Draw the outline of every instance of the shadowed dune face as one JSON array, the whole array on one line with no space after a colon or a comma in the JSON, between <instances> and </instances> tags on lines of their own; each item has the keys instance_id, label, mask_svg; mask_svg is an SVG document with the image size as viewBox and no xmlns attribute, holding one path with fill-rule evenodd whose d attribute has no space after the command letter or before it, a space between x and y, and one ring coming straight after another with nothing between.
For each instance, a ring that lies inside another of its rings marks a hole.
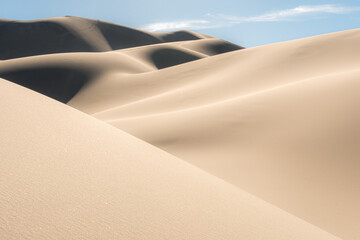
<instances>
[{"instance_id":1,"label":"shadowed dune face","mask_svg":"<svg viewBox=\"0 0 360 240\"><path fill-rule=\"evenodd\" d=\"M199 57L179 50L168 48L164 48L156 50L149 54L149 57L157 68L161 69L181 64L200 59Z\"/></svg>"},{"instance_id":2,"label":"shadowed dune face","mask_svg":"<svg viewBox=\"0 0 360 240\"><path fill-rule=\"evenodd\" d=\"M172 33L159 34L160 37L163 41L168 42L182 41L191 40L195 40L200 39L200 37L189 31L176 31Z\"/></svg>"},{"instance_id":3,"label":"shadowed dune face","mask_svg":"<svg viewBox=\"0 0 360 240\"><path fill-rule=\"evenodd\" d=\"M121 49L153 44L162 43L159 39L148 33L118 25L110 23L98 21L95 26L97 26L108 43L113 50Z\"/></svg>"},{"instance_id":4,"label":"shadowed dune face","mask_svg":"<svg viewBox=\"0 0 360 240\"><path fill-rule=\"evenodd\" d=\"M208 51L212 53L212 55L220 54L232 51L243 49L243 48L238 46L234 44L229 43L225 43L223 44L215 44L207 46L205 47L210 50Z\"/></svg>"},{"instance_id":5,"label":"shadowed dune face","mask_svg":"<svg viewBox=\"0 0 360 240\"><path fill-rule=\"evenodd\" d=\"M192 48L192 49L205 54L210 55L215 55L233 51L243 49L243 47L230 43L226 42L222 42L220 43L211 43L202 45Z\"/></svg>"},{"instance_id":6,"label":"shadowed dune face","mask_svg":"<svg viewBox=\"0 0 360 240\"><path fill-rule=\"evenodd\" d=\"M9 21L0 23L0 60L30 56L53 53L72 52L81 52L94 51L95 49L90 46L86 41L78 37L71 32L59 23L46 21L34 22L12 22Z\"/></svg>"},{"instance_id":7,"label":"shadowed dune face","mask_svg":"<svg viewBox=\"0 0 360 240\"><path fill-rule=\"evenodd\" d=\"M23 69L11 72L6 72L0 73L0 77L33 90L64 103L66 103L88 82L90 78L89 74L83 71L76 69L57 67L51 67L35 68L37 67L29 69Z\"/></svg>"}]
</instances>

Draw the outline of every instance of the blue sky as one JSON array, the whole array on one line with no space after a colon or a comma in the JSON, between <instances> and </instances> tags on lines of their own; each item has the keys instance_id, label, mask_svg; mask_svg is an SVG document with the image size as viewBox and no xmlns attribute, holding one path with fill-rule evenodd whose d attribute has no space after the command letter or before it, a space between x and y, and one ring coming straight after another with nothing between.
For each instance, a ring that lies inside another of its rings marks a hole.
<instances>
[{"instance_id":1,"label":"blue sky","mask_svg":"<svg viewBox=\"0 0 360 240\"><path fill-rule=\"evenodd\" d=\"M327 0L315 1L253 0L249 1L229 0L216 1L212 0L184 0L180 1L168 0L152 0L148 1L126 0L64 0L60 1L42 0L0 0L0 17L9 19L26 20L69 15L105 20L132 27L161 32L182 29L187 29L212 35L246 47L251 47L271 43L356 28L360 28L360 0L345 0L337 1Z\"/></svg>"}]
</instances>

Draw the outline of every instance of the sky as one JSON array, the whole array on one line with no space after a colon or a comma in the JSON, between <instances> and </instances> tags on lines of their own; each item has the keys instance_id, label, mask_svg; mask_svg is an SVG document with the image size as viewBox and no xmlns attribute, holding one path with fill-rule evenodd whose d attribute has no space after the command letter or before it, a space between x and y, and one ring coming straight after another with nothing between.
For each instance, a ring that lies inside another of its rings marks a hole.
<instances>
[{"instance_id":1,"label":"sky","mask_svg":"<svg viewBox=\"0 0 360 240\"><path fill-rule=\"evenodd\" d=\"M232 42L245 47L251 47L339 31L360 28L360 0L354 0L318 0L288 1L282 0L251 0L247 1L237 0L184 0L180 1L172 0L65 0L58 1L46 0L0 0L0 18L19 20L29 20L53 17L59 17L69 15L104 20L139 29L158 32L165 32L184 29L207 34Z\"/></svg>"}]
</instances>

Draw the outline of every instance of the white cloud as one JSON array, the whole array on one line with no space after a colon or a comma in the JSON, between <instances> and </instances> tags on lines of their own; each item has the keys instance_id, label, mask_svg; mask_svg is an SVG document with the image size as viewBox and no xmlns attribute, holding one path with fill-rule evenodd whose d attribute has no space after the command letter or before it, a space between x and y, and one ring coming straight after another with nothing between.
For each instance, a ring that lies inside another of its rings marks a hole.
<instances>
[{"instance_id":1,"label":"white cloud","mask_svg":"<svg viewBox=\"0 0 360 240\"><path fill-rule=\"evenodd\" d=\"M349 7L338 5L328 4L326 5L319 5L299 6L294 8L276 11L260 15L245 17L233 16L218 14L220 15L207 14L208 19L188 20L168 22L159 22L146 25L141 27L143 29L148 31L157 32L171 31L175 30L184 29L189 29L193 30L209 28L214 28L221 27L226 25L237 24L247 22L270 22L283 21L296 20L301 16L327 13L328 14L342 14L354 11L360 11L360 7Z\"/></svg>"},{"instance_id":2,"label":"white cloud","mask_svg":"<svg viewBox=\"0 0 360 240\"><path fill-rule=\"evenodd\" d=\"M183 21L163 22L154 23L143 26L142 29L149 31L155 32L162 31L176 30L183 29L201 29L208 28L212 27L209 21L205 20L185 20Z\"/></svg>"},{"instance_id":3,"label":"white cloud","mask_svg":"<svg viewBox=\"0 0 360 240\"><path fill-rule=\"evenodd\" d=\"M284 21L292 19L295 17L301 16L307 14L319 14L324 13L339 14L359 10L359 8L353 8L336 5L315 5L311 6L300 6L290 9L281 10L256 16L246 17L227 16L221 15L224 19L226 19L234 23L249 22L261 22L280 21Z\"/></svg>"}]
</instances>

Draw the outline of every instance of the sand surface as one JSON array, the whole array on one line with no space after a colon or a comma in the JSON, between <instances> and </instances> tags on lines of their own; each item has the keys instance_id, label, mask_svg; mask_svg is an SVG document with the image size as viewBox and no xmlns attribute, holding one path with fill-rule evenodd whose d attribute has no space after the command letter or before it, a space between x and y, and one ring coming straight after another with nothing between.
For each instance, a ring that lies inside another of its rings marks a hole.
<instances>
[{"instance_id":1,"label":"sand surface","mask_svg":"<svg viewBox=\"0 0 360 240\"><path fill-rule=\"evenodd\" d=\"M0 133L0 165L3 173L0 178L0 235L5 239L298 239L360 239L360 95L360 29L351 30L247 49L207 35L186 31L157 34L101 21L75 17L64 17L30 21L0 20L0 62Z\"/></svg>"}]
</instances>

